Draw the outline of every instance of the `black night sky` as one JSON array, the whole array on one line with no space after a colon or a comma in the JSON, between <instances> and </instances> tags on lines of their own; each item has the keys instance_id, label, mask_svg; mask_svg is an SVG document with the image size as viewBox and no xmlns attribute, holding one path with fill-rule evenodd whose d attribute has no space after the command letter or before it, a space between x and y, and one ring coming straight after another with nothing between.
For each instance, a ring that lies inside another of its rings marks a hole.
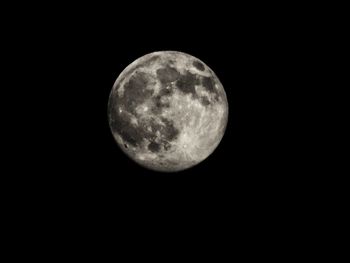
<instances>
[{"instance_id":1,"label":"black night sky","mask_svg":"<svg viewBox=\"0 0 350 263\"><path fill-rule=\"evenodd\" d=\"M65 61L68 65L64 73L69 75L59 89L63 100L59 110L55 108L55 113L62 117L60 123L64 123L62 142L58 140L59 148L66 146L61 158L63 166L57 167L66 173L63 178L78 188L82 186L100 194L128 194L143 198L157 193L175 198L182 198L187 195L204 197L247 193L251 196L271 190L282 179L281 175L290 172L284 165L287 157L282 153L292 139L284 137L285 114L281 111L287 98L286 90L291 89L283 61L292 55L284 53L283 39L276 37L276 32L253 26L246 25L243 29L239 27L233 27L223 32L219 30L202 31L180 30L175 35L171 29L145 34L145 29L133 29L132 34L120 32L111 27L106 30L87 30L72 48L68 54L63 54ZM139 166L123 154L114 141L108 125L107 114L108 97L115 80L122 70L134 60L145 54L161 50L175 50L185 52L201 59L214 70L224 86L229 102L229 119L226 133L218 148L207 160L189 170L173 174L163 174L147 170Z\"/></svg>"},{"instance_id":2,"label":"black night sky","mask_svg":"<svg viewBox=\"0 0 350 263\"><path fill-rule=\"evenodd\" d=\"M99 9L92 6L88 9L67 9L58 14L45 13L41 20L24 30L31 41L27 46L28 61L36 61L40 68L35 70L38 82L37 88L30 92L38 100L30 114L36 121L30 121L31 133L30 147L26 150L36 161L27 164L37 172L32 177L24 179L44 196L51 196L56 203L63 203L72 208L78 206L104 211L112 207L146 207L157 204L158 209L174 206L192 209L203 207L234 209L245 209L273 203L277 206L290 201L292 190L304 184L296 164L300 159L296 145L300 126L295 126L294 111L299 111L293 99L301 94L299 75L304 73L297 65L303 44L296 36L295 24L290 24L283 14L260 12L260 8L227 9L231 12L222 12L213 8L195 14L185 8L180 11L136 13L118 9ZM163 50L173 50L188 53L204 61L218 76L225 89L229 104L229 119L225 134L218 148L204 161L191 169L172 174L163 174L142 168L127 157L116 144L110 130L107 117L107 105L109 94L116 79L124 68L136 59L148 53ZM33 148L40 154L34 154L28 150Z\"/></svg>"}]
</instances>

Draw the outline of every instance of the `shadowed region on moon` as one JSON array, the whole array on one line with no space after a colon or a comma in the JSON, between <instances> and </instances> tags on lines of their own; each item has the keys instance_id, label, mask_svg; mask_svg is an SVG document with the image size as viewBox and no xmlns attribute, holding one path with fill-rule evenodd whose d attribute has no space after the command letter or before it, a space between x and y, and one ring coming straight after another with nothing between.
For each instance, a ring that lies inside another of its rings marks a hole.
<instances>
[{"instance_id":1,"label":"shadowed region on moon","mask_svg":"<svg viewBox=\"0 0 350 263\"><path fill-rule=\"evenodd\" d=\"M178 79L180 77L180 73L174 68L169 66L165 66L164 68L159 68L156 72L157 76L159 80L162 84L167 84Z\"/></svg>"},{"instance_id":2,"label":"shadowed region on moon","mask_svg":"<svg viewBox=\"0 0 350 263\"><path fill-rule=\"evenodd\" d=\"M224 133L228 117L228 105L225 92L219 80L209 67L194 57L184 53L172 51L166 51L152 53L139 58L127 67L116 80L110 95L108 105L108 116L111 130L118 144L128 156L141 165L150 169L167 172L184 170L199 163L208 157L218 145Z\"/></svg>"},{"instance_id":3,"label":"shadowed region on moon","mask_svg":"<svg viewBox=\"0 0 350 263\"><path fill-rule=\"evenodd\" d=\"M204 66L201 62L197 61L194 61L193 64L193 66L197 68L198 70L203 71L204 71L205 67Z\"/></svg>"},{"instance_id":4,"label":"shadowed region on moon","mask_svg":"<svg viewBox=\"0 0 350 263\"><path fill-rule=\"evenodd\" d=\"M199 80L197 76L194 74L190 73L186 73L186 74L180 76L180 77L177 81L176 85L178 89L185 93L190 93L194 96L196 96L195 85L199 84Z\"/></svg>"},{"instance_id":5,"label":"shadowed region on moon","mask_svg":"<svg viewBox=\"0 0 350 263\"><path fill-rule=\"evenodd\" d=\"M132 75L130 80L125 84L124 89L125 89L124 94L124 100L123 104L126 110L130 112L134 112L136 106L142 103L143 102L153 94L152 90L147 89L143 88L146 87L149 81L146 74L137 72L133 75Z\"/></svg>"}]
</instances>

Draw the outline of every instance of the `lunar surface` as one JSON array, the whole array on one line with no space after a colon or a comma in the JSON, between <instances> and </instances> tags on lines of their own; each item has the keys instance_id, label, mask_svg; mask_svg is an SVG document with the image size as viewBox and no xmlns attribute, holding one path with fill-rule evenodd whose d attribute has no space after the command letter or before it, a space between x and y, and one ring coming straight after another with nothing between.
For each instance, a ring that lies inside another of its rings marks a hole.
<instances>
[{"instance_id":1,"label":"lunar surface","mask_svg":"<svg viewBox=\"0 0 350 263\"><path fill-rule=\"evenodd\" d=\"M108 115L110 127L113 135L120 148L135 162L148 169L165 172L172 172L184 170L194 166L206 159L218 146L224 134L228 118L228 104L226 94L222 85L216 75L205 63L190 55L181 52L171 51L162 51L148 54L134 61L119 75L111 91L108 103Z\"/></svg>"}]
</instances>

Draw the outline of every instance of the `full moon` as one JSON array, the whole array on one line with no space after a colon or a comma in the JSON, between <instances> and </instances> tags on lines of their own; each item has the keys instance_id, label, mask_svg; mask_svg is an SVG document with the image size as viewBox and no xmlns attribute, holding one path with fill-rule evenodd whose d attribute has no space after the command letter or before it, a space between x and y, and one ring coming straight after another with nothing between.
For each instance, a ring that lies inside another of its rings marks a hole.
<instances>
[{"instance_id":1,"label":"full moon","mask_svg":"<svg viewBox=\"0 0 350 263\"><path fill-rule=\"evenodd\" d=\"M109 97L108 106L108 118L110 127L115 140L124 153L141 166L152 170L164 172L174 172L184 170L194 166L206 159L218 146L224 134L228 119L228 104L226 94L222 85L215 73L202 61L188 54L175 51L161 51L148 54L139 58L126 67L116 80Z\"/></svg>"}]
</instances>

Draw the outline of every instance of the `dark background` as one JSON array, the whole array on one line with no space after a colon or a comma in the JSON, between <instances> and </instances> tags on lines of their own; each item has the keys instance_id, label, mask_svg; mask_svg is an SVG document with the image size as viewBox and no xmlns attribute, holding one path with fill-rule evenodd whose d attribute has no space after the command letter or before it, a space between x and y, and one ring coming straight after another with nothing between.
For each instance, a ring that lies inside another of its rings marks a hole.
<instances>
[{"instance_id":1,"label":"dark background","mask_svg":"<svg viewBox=\"0 0 350 263\"><path fill-rule=\"evenodd\" d=\"M2 96L3 115L11 121L9 125L2 125L2 131L9 131L9 136L2 136L2 178L5 182L0 185L4 203L10 210L3 213L10 223L3 226L10 231L9 244L21 242L31 253L56 250L50 254L56 256L68 251L90 256L99 245L107 252L124 250L124 246L130 246L133 254L145 255L134 244L152 245L157 254L163 248L150 242L154 238L163 246L177 249L181 245L192 251L197 243L202 248L198 255L208 255L217 244L220 255L228 252L231 257L240 252L247 256L275 255L278 250L288 256L295 255L295 251L312 251L309 244L315 244L314 239L323 241L324 225L321 219L334 214L324 210L325 205L334 205L327 197L332 195L330 187L321 186L322 181L328 183L334 172L322 176L324 166L320 157L324 149L323 136L318 132L330 126L323 119L329 112L320 112L321 107L312 105L316 101L331 109L330 100L317 98L322 91L326 95L333 84L322 90L323 75L324 48L319 45L329 39L323 33L326 28L333 30L327 23L321 24L318 16L329 19L327 12L317 10L318 6L262 4L245 3L241 5L217 2L165 2L156 4L133 2L128 5L119 1L109 5L100 3L67 4L59 3L14 3L13 14L4 8L2 18L5 29L2 33L3 57L10 57L4 64L13 74L4 73L2 77L11 79L2 87L2 94L9 90L14 99ZM132 61L148 53L162 50L175 50L188 53L204 61L217 74L225 89L229 104L229 118L226 132L218 148L203 162L188 170L172 174L164 174L143 169L125 156L118 147L110 131L107 116L108 96L117 77ZM320 129L311 130L317 116L321 121ZM79 246L92 249L80 253ZM174 246L168 244L169 239L178 243ZM26 254L16 247L16 254ZM168 254L172 258L177 251Z\"/></svg>"},{"instance_id":2,"label":"dark background","mask_svg":"<svg viewBox=\"0 0 350 263\"><path fill-rule=\"evenodd\" d=\"M63 78L67 83L63 83L60 89L64 98L57 114L62 117L63 133L63 144L66 148L62 153L63 166L69 174L62 176L74 185L73 189L86 185L82 190L85 194L115 195L144 200L154 195L158 201L164 202L168 198L179 201L194 198L198 200L218 200L225 203L239 197L247 201L250 197L258 200L271 194L279 194L289 190L292 178L289 174L291 170L289 157L292 153L289 149L293 140L287 123L289 116L286 107L290 100L290 94L294 88L288 60L294 59L290 40L281 34L278 28L272 29L267 26L244 24L243 28L236 29L228 24L224 31L212 29L198 30L192 29L191 20L185 28L176 24L169 28L165 27L148 33L146 28L130 28L130 32L123 34L112 27L107 29L87 30L83 36L87 39L79 43L69 55L74 57L73 62L67 58L69 72L73 77ZM115 142L109 128L107 118L107 103L109 94L116 78L127 65L142 55L159 50L176 50L188 53L201 59L215 71L225 88L230 106L229 120L225 136L217 149L209 158L199 165L189 170L173 174L164 174L146 170L136 164L122 153Z\"/></svg>"},{"instance_id":3,"label":"dark background","mask_svg":"<svg viewBox=\"0 0 350 263\"><path fill-rule=\"evenodd\" d=\"M107 220L113 220L121 214L117 211L133 211L145 218L152 211L158 215L163 213L175 216L172 211L182 211L181 215L198 211L208 211L208 217L218 215L224 220L232 220L231 213L235 214L241 222L252 219L265 213L286 213L304 197L312 179L303 175L309 171L301 168L301 164L307 161L307 150L298 147L303 128L296 116L300 113L304 89L309 83L303 78L308 74L309 52L314 46L307 40L313 33L312 24L300 23L303 13L290 13L284 7L277 12L267 6L196 6L192 7L179 3L176 7L146 8L140 6L127 8L121 7L82 6L49 9L26 23L20 24L21 41L17 43L19 52L23 54L21 75L31 69L23 85L22 99L31 98L30 107L20 107L21 125L25 132L18 137L23 149L19 154L24 157L23 167L14 167L30 171L31 177L22 172L16 178L29 192L28 196L37 196L38 202L45 202L47 208L57 207L73 213L89 213L92 218L100 215ZM229 119L225 134L218 148L205 161L190 169L172 174L159 173L142 168L124 155L115 142L109 128L107 116L107 105L109 94L118 75L134 60L148 53L162 50L174 50L188 53L202 60L217 74L225 89L229 104Z\"/></svg>"}]
</instances>

